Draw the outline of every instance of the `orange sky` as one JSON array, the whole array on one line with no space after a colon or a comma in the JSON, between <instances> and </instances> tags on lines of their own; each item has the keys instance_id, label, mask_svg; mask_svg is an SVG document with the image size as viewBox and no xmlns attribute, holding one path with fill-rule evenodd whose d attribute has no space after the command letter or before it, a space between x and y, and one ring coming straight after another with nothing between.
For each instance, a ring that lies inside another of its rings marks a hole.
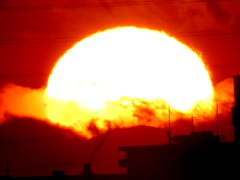
<instances>
[{"instance_id":1,"label":"orange sky","mask_svg":"<svg viewBox=\"0 0 240 180\"><path fill-rule=\"evenodd\" d=\"M211 73L212 79L215 84L235 74L240 74L240 10L240 1L236 0L222 1L206 1L196 2L189 0L183 0L178 3L161 3L164 1L148 1L141 2L136 0L127 1L91 0L84 1L85 4L79 4L79 0L61 0L55 1L41 0L1 0L0 5L0 82L2 86L6 83L13 83L21 86L25 89L32 88L38 88L46 86L48 78L47 74L51 72L58 59L78 41L93 33L117 26L134 26L166 31L184 43L202 54L203 58ZM17 176L40 175L50 175L52 170L68 170L67 174L81 173L82 166L103 136L98 136L89 141L75 134L69 130L47 124L43 121L37 121L31 118L16 117L6 114L8 120L0 125L0 175L6 175L5 161L9 160L11 175ZM117 167L117 160L123 156L115 149L119 146L134 145L144 145L166 143L167 139L164 131L168 128L159 129L142 127L127 129L116 129L110 136L94 164L94 170L98 173L119 173L124 172ZM220 134L227 134L227 140L233 140L231 121L229 116L221 116L219 127ZM178 123L173 129L174 134L188 134L192 128L191 120ZM205 122L196 127L195 131L210 130L215 132L216 128L215 123L209 123ZM56 134L66 138L54 139ZM20 140L9 144L5 144L14 140ZM16 106L22 106L19 102ZM35 139L40 137L40 141ZM31 95L28 100L31 101Z\"/></svg>"},{"instance_id":2,"label":"orange sky","mask_svg":"<svg viewBox=\"0 0 240 180\"><path fill-rule=\"evenodd\" d=\"M39 87L46 84L47 77L42 74L51 72L58 58L63 55L66 50L70 48L78 41L85 37L98 31L112 27L132 25L133 26L150 28L158 30L163 30L178 38L181 41L201 52L206 63L210 67L214 82L219 82L225 78L238 73L239 69L239 51L240 35L239 31L240 23L240 11L239 13L240 2L236 0L222 1L205 1L197 2L186 0L180 1L180 3L163 3L157 0L158 3L147 2L141 3L135 0L129 1L129 4L122 0L114 1L84 1L84 5L75 0L41 1L24 0L20 1L14 0L6 0L0 2L1 9L0 46L1 61L0 62L0 75L25 74L40 74L39 76L1 78L1 82L12 81L21 85Z\"/></svg>"}]
</instances>

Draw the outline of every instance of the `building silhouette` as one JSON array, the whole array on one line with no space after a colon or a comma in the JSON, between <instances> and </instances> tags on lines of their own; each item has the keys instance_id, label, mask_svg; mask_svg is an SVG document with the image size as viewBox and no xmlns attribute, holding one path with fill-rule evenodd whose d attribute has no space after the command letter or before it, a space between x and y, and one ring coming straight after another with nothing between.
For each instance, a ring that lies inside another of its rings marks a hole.
<instances>
[{"instance_id":1,"label":"building silhouette","mask_svg":"<svg viewBox=\"0 0 240 180\"><path fill-rule=\"evenodd\" d=\"M240 149L239 145L240 139L240 76L234 76L234 89L235 107L232 108L232 122L234 126L234 142L221 142L219 136L214 136L213 132L208 131L198 132L191 132L190 135L181 135L170 137L170 132L166 132L169 139L169 143L165 145L146 146L124 147L118 147L119 151L125 151L126 157L127 158L119 160L119 167L126 167L126 178L130 180L164 179L165 180L198 180L202 179L207 180L218 179L240 179Z\"/></svg>"},{"instance_id":2,"label":"building silhouette","mask_svg":"<svg viewBox=\"0 0 240 180\"><path fill-rule=\"evenodd\" d=\"M89 164L85 165L83 174L75 176L65 176L64 171L56 171L52 173L52 176L42 177L14 177L8 176L0 177L0 180L14 180L12 179L23 180L27 179L30 180L126 180L195 180L225 179L229 180L236 179L240 179L240 146L239 148L240 140L240 76L234 76L234 89L235 107L232 108L232 120L234 127L234 142L221 142L219 136L215 136L212 131L192 132L188 135L180 135L171 137L171 132L166 132L169 139L169 143L164 145L144 146L137 146L119 147L118 150L125 152L125 159L119 159L119 167L123 167L126 168L126 174L93 175Z\"/></svg>"},{"instance_id":3,"label":"building silhouette","mask_svg":"<svg viewBox=\"0 0 240 180\"><path fill-rule=\"evenodd\" d=\"M125 151L126 155L126 159L119 160L119 167L126 167L127 178L133 180L162 179L166 180L195 179L212 179L219 178L234 179L239 178L239 154L240 150L236 143L226 142L220 142L218 137L213 135L213 133L209 131L205 131L201 132L193 132L189 135L184 135L174 136L171 144L151 146L120 147L119 148L120 151Z\"/></svg>"}]
</instances>

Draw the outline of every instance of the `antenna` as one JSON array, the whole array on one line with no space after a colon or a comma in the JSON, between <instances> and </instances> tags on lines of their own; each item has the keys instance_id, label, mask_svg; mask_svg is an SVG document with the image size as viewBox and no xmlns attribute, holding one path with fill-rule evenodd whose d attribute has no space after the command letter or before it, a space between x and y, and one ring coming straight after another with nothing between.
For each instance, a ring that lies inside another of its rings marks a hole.
<instances>
[{"instance_id":1,"label":"antenna","mask_svg":"<svg viewBox=\"0 0 240 180\"><path fill-rule=\"evenodd\" d=\"M192 132L194 132L194 116L192 112Z\"/></svg>"},{"instance_id":2,"label":"antenna","mask_svg":"<svg viewBox=\"0 0 240 180\"><path fill-rule=\"evenodd\" d=\"M169 133L171 129L170 122L171 118L171 114L170 103L168 103L168 113L169 127Z\"/></svg>"}]
</instances>

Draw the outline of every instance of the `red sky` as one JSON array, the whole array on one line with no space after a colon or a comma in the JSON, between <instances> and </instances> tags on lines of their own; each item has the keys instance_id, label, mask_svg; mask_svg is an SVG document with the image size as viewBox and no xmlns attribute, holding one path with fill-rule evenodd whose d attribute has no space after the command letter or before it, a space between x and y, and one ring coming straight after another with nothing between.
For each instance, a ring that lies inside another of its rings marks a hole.
<instances>
[{"instance_id":1,"label":"red sky","mask_svg":"<svg viewBox=\"0 0 240 180\"><path fill-rule=\"evenodd\" d=\"M173 36L177 36L179 40L201 52L206 63L210 68L214 82L220 81L227 77L237 73L239 69L240 17L239 6L240 8L240 1L236 0L218 1L204 1L196 2L193 0L183 0L177 3L158 1L148 1L131 1L127 2L122 0L116 1L106 1L102 0L86 1L82 4L75 0L42 1L30 0L2 0L0 3L1 8L0 47L1 58L0 71L2 75L23 74L36 74L49 73L59 57L63 55L66 50L72 47L75 43L88 35L111 27L132 25L133 26L150 28L158 30L163 30L169 33ZM1 81L13 81L28 86L38 87L46 84L46 77L27 77L23 78L10 78L12 79L1 78ZM64 42L51 42L53 41L66 41Z\"/></svg>"},{"instance_id":2,"label":"red sky","mask_svg":"<svg viewBox=\"0 0 240 180\"><path fill-rule=\"evenodd\" d=\"M166 31L171 35L177 38L182 42L202 53L203 58L211 73L212 79L215 84L235 74L240 74L240 0L219 1L215 0L208 1L182 0L178 2L165 1L109 0L90 0L82 2L75 0L40 0L0 0L0 7L0 82L3 86L7 81L23 86L33 88L39 88L46 85L48 78L46 74L50 73L58 59L70 48L77 42L89 35L99 31L118 26L134 26ZM97 137L89 141L75 135L68 130L63 130L59 127L49 125L41 121L37 121L33 119L15 118L0 124L0 159L4 159L0 163L0 175L5 175L5 160L9 160L11 171L15 175L48 175L53 169L68 169L69 174L81 173L82 165L102 137ZM117 167L117 158L123 156L117 154L117 145L141 145L156 144L166 142L165 130L142 127L130 129L116 130L110 135L99 155L99 161L94 163L94 170L98 173L113 173L124 172ZM21 140L42 137L51 137L63 134L66 138L4 144L13 140ZM230 118L229 121L221 121L227 123L226 128L221 130L221 134L228 134L229 140L233 139ZM191 123L176 129L175 133L189 133L191 129ZM215 130L214 124L204 124L197 130ZM18 172L13 170L21 167L25 169ZM64 164L64 168L58 166L53 164ZM38 168L48 166L49 168Z\"/></svg>"}]
</instances>

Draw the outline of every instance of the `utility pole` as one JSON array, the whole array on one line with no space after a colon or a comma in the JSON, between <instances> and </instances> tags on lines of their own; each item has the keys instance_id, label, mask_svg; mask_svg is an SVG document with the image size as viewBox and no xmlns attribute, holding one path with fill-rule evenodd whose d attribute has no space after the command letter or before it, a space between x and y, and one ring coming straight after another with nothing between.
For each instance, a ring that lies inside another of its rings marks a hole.
<instances>
[{"instance_id":1,"label":"utility pole","mask_svg":"<svg viewBox=\"0 0 240 180\"><path fill-rule=\"evenodd\" d=\"M194 117L192 112L192 132L194 132Z\"/></svg>"},{"instance_id":2,"label":"utility pole","mask_svg":"<svg viewBox=\"0 0 240 180\"><path fill-rule=\"evenodd\" d=\"M168 113L169 127L169 132L171 132L170 119L171 121L171 113L170 104L168 102Z\"/></svg>"}]
</instances>

